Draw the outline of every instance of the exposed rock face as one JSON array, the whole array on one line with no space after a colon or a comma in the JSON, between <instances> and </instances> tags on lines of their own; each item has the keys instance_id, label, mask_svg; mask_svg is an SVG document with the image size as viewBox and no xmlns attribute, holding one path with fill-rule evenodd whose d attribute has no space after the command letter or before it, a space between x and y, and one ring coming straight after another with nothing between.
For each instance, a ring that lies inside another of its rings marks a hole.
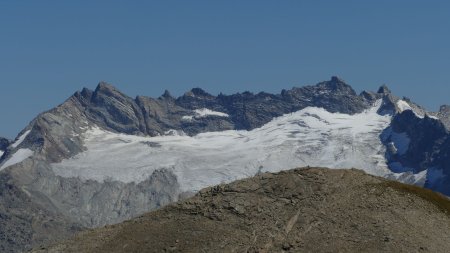
<instances>
[{"instance_id":1,"label":"exposed rock face","mask_svg":"<svg viewBox=\"0 0 450 253\"><path fill-rule=\"evenodd\" d=\"M0 137L0 163L2 159L2 157L10 143L8 139Z\"/></svg>"},{"instance_id":2,"label":"exposed rock face","mask_svg":"<svg viewBox=\"0 0 450 253\"><path fill-rule=\"evenodd\" d=\"M57 209L53 207L51 202L41 196L37 195L33 196L23 188L19 188L12 178L8 174L2 173L0 177L0 252L20 252L31 247L36 245L53 243L66 238L83 229L79 224L71 221L71 219L60 214Z\"/></svg>"},{"instance_id":3,"label":"exposed rock face","mask_svg":"<svg viewBox=\"0 0 450 253\"><path fill-rule=\"evenodd\" d=\"M51 169L45 163L39 162L34 165L35 171L23 170L16 170L13 174L16 179L23 189L29 193L31 198L38 198L38 196L46 196L51 202L53 207L66 217L70 217L70 220L85 227L95 227L123 221L134 217L147 211L159 208L173 202L177 201L180 193L178 184L175 176L170 171L156 171L147 179L139 183L125 183L111 180L104 182L99 182L90 180L84 181L78 178L63 178L54 175Z\"/></svg>"},{"instance_id":4,"label":"exposed rock face","mask_svg":"<svg viewBox=\"0 0 450 253\"><path fill-rule=\"evenodd\" d=\"M450 240L447 235L450 228L450 201L442 196L431 191L386 180L381 178L370 176L359 170L335 170L308 168L282 172L278 174L263 174L253 178L204 189L194 197L124 223L82 233L69 241L47 248L43 248L34 252L331 252L446 252L450 246Z\"/></svg>"},{"instance_id":5,"label":"exposed rock face","mask_svg":"<svg viewBox=\"0 0 450 253\"><path fill-rule=\"evenodd\" d=\"M440 109L436 116L440 119L447 128L448 129L450 130L450 105L442 105L440 108Z\"/></svg>"}]
</instances>

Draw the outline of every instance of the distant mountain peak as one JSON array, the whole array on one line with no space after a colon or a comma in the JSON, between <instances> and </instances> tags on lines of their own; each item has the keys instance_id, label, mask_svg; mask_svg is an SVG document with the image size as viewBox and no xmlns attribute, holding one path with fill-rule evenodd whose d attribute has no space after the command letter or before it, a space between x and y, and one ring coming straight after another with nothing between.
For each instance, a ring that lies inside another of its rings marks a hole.
<instances>
[{"instance_id":1,"label":"distant mountain peak","mask_svg":"<svg viewBox=\"0 0 450 253\"><path fill-rule=\"evenodd\" d=\"M350 89L353 90L351 86L347 84L344 80L336 76L332 76L330 80L325 82L326 85L330 88L334 90Z\"/></svg>"},{"instance_id":2,"label":"distant mountain peak","mask_svg":"<svg viewBox=\"0 0 450 253\"><path fill-rule=\"evenodd\" d=\"M332 76L330 80L328 81L321 82L314 86L312 86L323 90L327 90L331 92L337 92L341 94L344 94L352 96L356 96L356 93L353 88L342 79L336 76Z\"/></svg>"},{"instance_id":3,"label":"distant mountain peak","mask_svg":"<svg viewBox=\"0 0 450 253\"><path fill-rule=\"evenodd\" d=\"M450 105L441 105L439 111L442 112L449 112L450 110Z\"/></svg>"},{"instance_id":4,"label":"distant mountain peak","mask_svg":"<svg viewBox=\"0 0 450 253\"><path fill-rule=\"evenodd\" d=\"M388 85L384 84L378 89L377 93L382 94L390 94L391 92L391 90L386 86Z\"/></svg>"},{"instance_id":5,"label":"distant mountain peak","mask_svg":"<svg viewBox=\"0 0 450 253\"><path fill-rule=\"evenodd\" d=\"M185 93L185 96L204 97L215 97L213 96L204 90L198 87L195 88L193 88L189 91Z\"/></svg>"},{"instance_id":6,"label":"distant mountain peak","mask_svg":"<svg viewBox=\"0 0 450 253\"><path fill-rule=\"evenodd\" d=\"M100 81L102 82L99 82L94 92L97 93L114 93L119 92L119 90L111 84L108 83L104 81Z\"/></svg>"},{"instance_id":7,"label":"distant mountain peak","mask_svg":"<svg viewBox=\"0 0 450 253\"><path fill-rule=\"evenodd\" d=\"M162 95L161 94L161 98L168 98L173 99L174 98L168 90L166 89Z\"/></svg>"},{"instance_id":8,"label":"distant mountain peak","mask_svg":"<svg viewBox=\"0 0 450 253\"><path fill-rule=\"evenodd\" d=\"M341 78L337 76L332 76L330 81L332 82L339 83L345 83L345 81Z\"/></svg>"}]
</instances>

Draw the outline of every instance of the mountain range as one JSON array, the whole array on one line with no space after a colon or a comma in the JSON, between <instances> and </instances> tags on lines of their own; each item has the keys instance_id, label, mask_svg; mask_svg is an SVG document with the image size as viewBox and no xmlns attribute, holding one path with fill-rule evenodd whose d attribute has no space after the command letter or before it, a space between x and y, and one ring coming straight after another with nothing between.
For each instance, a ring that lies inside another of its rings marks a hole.
<instances>
[{"instance_id":1,"label":"mountain range","mask_svg":"<svg viewBox=\"0 0 450 253\"><path fill-rule=\"evenodd\" d=\"M439 112L429 112L409 99L396 96L384 85L375 92L365 91L359 94L337 76L314 85L283 90L278 94L244 92L231 95L214 96L199 88L194 88L176 99L167 91L158 98L139 96L131 98L109 84L101 82L94 91L85 88L75 93L62 104L37 116L22 130L14 141L0 139L0 252L16 252L42 244L52 243L85 229L121 222L193 195L203 188L268 172L275 172L301 166L362 169L370 174L424 187L450 196L450 106L442 106Z\"/></svg>"}]
</instances>

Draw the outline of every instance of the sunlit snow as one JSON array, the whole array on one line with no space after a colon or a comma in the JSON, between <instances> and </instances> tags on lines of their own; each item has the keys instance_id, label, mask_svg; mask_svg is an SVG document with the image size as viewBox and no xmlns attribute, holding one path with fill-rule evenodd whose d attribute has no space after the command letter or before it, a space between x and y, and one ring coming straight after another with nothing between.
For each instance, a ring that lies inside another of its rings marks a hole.
<instances>
[{"instance_id":1,"label":"sunlit snow","mask_svg":"<svg viewBox=\"0 0 450 253\"><path fill-rule=\"evenodd\" d=\"M18 147L25 139L31 131L29 130L28 130L20 136L11 146L14 148Z\"/></svg>"},{"instance_id":2,"label":"sunlit snow","mask_svg":"<svg viewBox=\"0 0 450 253\"><path fill-rule=\"evenodd\" d=\"M21 162L29 157L33 155L34 152L32 150L28 149L19 149L1 166L0 170L1 170L10 166Z\"/></svg>"},{"instance_id":3,"label":"sunlit snow","mask_svg":"<svg viewBox=\"0 0 450 253\"><path fill-rule=\"evenodd\" d=\"M403 100L399 100L397 103L397 107L398 107L400 113L407 110L411 110L418 118L423 118L425 117L421 115L414 110L409 104L409 103Z\"/></svg>"},{"instance_id":4,"label":"sunlit snow","mask_svg":"<svg viewBox=\"0 0 450 253\"><path fill-rule=\"evenodd\" d=\"M399 100L397 103L397 107L398 107L400 112L402 112L406 110L412 110L411 106L405 101L403 100Z\"/></svg>"},{"instance_id":5,"label":"sunlit snow","mask_svg":"<svg viewBox=\"0 0 450 253\"><path fill-rule=\"evenodd\" d=\"M187 120L192 120L195 118L201 118L209 116L228 117L230 116L226 113L214 111L206 108L201 108L203 109L197 109L193 111L196 114L194 115L183 116L182 119Z\"/></svg>"}]
</instances>

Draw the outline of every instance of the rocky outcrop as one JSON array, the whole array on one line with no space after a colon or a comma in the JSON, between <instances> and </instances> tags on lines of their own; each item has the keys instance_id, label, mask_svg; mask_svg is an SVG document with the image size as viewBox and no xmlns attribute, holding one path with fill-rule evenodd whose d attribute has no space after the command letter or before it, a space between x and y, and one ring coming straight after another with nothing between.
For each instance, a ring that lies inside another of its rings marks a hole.
<instances>
[{"instance_id":1,"label":"rocky outcrop","mask_svg":"<svg viewBox=\"0 0 450 253\"><path fill-rule=\"evenodd\" d=\"M194 197L124 223L82 233L70 240L47 248L43 247L34 252L291 252L394 252L446 252L450 246L450 240L447 234L450 227L450 203L448 199L436 193L413 186L406 185L371 176L357 170L336 170L308 168L287 171L276 174L264 174L248 179L204 189Z\"/></svg>"},{"instance_id":2,"label":"rocky outcrop","mask_svg":"<svg viewBox=\"0 0 450 253\"><path fill-rule=\"evenodd\" d=\"M1 163L2 158L10 143L10 141L8 139L0 137L0 163Z\"/></svg>"},{"instance_id":3,"label":"rocky outcrop","mask_svg":"<svg viewBox=\"0 0 450 253\"><path fill-rule=\"evenodd\" d=\"M443 123L447 128L448 129L450 130L450 105L442 105L440 108L438 113L436 113L436 115Z\"/></svg>"}]
</instances>

